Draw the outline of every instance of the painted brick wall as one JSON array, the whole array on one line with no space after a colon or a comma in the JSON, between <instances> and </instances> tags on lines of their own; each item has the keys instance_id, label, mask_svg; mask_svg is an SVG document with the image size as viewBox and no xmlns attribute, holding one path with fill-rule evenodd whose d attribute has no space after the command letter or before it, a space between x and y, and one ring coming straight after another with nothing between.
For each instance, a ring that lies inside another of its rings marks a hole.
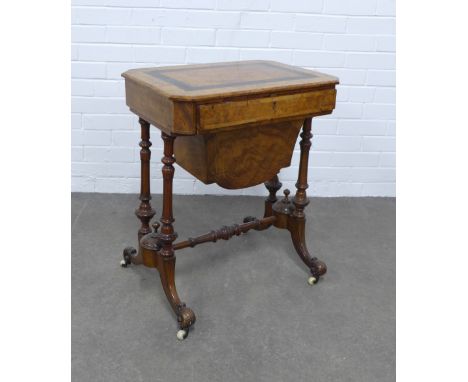
<instances>
[{"instance_id":1,"label":"painted brick wall","mask_svg":"<svg viewBox=\"0 0 468 382\"><path fill-rule=\"evenodd\" d=\"M120 74L129 68L191 63L256 59L269 59L317 70L338 76L340 80L336 109L331 116L320 117L313 120L314 135L310 160L310 196L395 196L395 0L389 0L87 0L72 0L72 190L86 192L139 192L139 127L136 117L129 113L124 100L124 85ZM262 185L240 191L227 191L215 185L206 186L177 166L174 187L178 194L233 194L266 195ZM160 138L155 128L152 132L152 193L161 193L160 159L162 155ZM291 167L281 171L280 178L285 186L294 189L299 156L297 144Z\"/></svg>"}]
</instances>

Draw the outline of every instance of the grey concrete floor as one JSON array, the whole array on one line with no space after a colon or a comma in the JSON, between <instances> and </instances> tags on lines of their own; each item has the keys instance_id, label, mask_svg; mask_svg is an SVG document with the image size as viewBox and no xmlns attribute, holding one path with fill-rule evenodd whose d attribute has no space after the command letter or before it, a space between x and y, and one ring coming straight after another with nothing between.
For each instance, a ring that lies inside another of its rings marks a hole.
<instances>
[{"instance_id":1,"label":"grey concrete floor","mask_svg":"<svg viewBox=\"0 0 468 382\"><path fill-rule=\"evenodd\" d=\"M383 382L395 380L395 200L384 198L312 198L307 210L307 241L310 251L328 264L328 274L316 285L309 287L307 270L295 252L287 232L273 228L263 232L251 231L246 235L177 252L176 282L180 296L198 315L195 327L185 341L176 340L176 322L160 285L157 270L140 267L121 268L119 264L123 247L135 244L138 222L133 212L138 203L136 195L94 194L72 194L72 378L73 382L126 381L176 382L255 381L330 381ZM247 215L262 216L263 198L250 197L176 196L174 200L175 227L181 239L240 221ZM153 197L153 205L160 216L161 196Z\"/></svg>"}]
</instances>

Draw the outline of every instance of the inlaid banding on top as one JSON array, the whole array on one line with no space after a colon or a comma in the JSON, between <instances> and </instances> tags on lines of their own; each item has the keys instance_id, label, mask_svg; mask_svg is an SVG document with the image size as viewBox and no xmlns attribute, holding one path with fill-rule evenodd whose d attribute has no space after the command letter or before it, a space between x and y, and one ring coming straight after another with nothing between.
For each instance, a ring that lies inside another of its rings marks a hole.
<instances>
[{"instance_id":1,"label":"inlaid banding on top","mask_svg":"<svg viewBox=\"0 0 468 382\"><path fill-rule=\"evenodd\" d=\"M176 86L181 89L187 91L228 88L234 86L239 86L258 85L279 82L305 79L317 77L310 71L305 72L299 69L292 67L286 67L277 65L272 62L264 61L262 62L240 62L220 64L208 67L204 66L187 68L183 66L166 69L156 69L147 73L151 76L157 78Z\"/></svg>"}]
</instances>

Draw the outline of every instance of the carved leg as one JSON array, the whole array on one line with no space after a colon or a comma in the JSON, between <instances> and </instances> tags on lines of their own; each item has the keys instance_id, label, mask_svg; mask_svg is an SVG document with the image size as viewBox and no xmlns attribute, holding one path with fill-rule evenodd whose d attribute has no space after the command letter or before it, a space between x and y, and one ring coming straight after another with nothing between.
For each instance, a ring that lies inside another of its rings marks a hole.
<instances>
[{"instance_id":1,"label":"carved leg","mask_svg":"<svg viewBox=\"0 0 468 382\"><path fill-rule=\"evenodd\" d=\"M173 164L175 161L173 154L173 145L175 137L170 136L163 132L162 137L164 144L164 155L162 159L163 166L162 170L163 180L163 208L162 215L160 219L161 225L161 229L158 235L161 245L161 249L158 255L158 268L162 285L166 295L176 315L180 329L176 336L181 340L187 337L189 329L194 323L196 319L193 311L180 301L175 284L175 253L173 243L177 236L173 228L172 193L174 170Z\"/></svg>"},{"instance_id":2,"label":"carved leg","mask_svg":"<svg viewBox=\"0 0 468 382\"><path fill-rule=\"evenodd\" d=\"M311 256L306 246L305 233L305 224L306 220L304 210L309 203L306 192L308 186L307 182L308 162L309 152L311 145L311 118L307 118L304 123L303 130L301 134L302 139L300 143L301 152L300 157L299 171L298 180L296 184L297 191L293 201L295 208L288 222L288 226L295 249L303 261L309 268L312 275L309 279L309 283L313 284L319 280L320 276L326 273L327 269L325 263Z\"/></svg>"},{"instance_id":3,"label":"carved leg","mask_svg":"<svg viewBox=\"0 0 468 382\"><path fill-rule=\"evenodd\" d=\"M124 267L132 263L135 264L139 264L143 263L142 253L140 245L141 238L152 231L149 224L155 213L150 202L151 198L150 187L150 165L151 153L150 148L152 144L150 141L150 124L142 118L139 118L139 122L141 126L141 140L139 144L141 148L140 152L141 170L140 197L139 195L140 205L135 211L136 215L141 222L141 226L138 232L138 251L132 247L128 247L124 249L123 254L124 260L120 263Z\"/></svg>"},{"instance_id":4,"label":"carved leg","mask_svg":"<svg viewBox=\"0 0 468 382\"><path fill-rule=\"evenodd\" d=\"M315 257L311 256L306 246L305 233L305 219L300 219L293 218L289 222L288 228L291 234L292 241L297 252L303 261L308 267L312 275L308 280L309 284L313 284L317 282L321 276L325 274L327 270L326 264Z\"/></svg>"},{"instance_id":5,"label":"carved leg","mask_svg":"<svg viewBox=\"0 0 468 382\"><path fill-rule=\"evenodd\" d=\"M167 298L177 317L179 329L177 336L178 339L182 340L186 338L190 328L195 322L196 318L194 312L181 301L178 295L175 284L175 265L176 259L174 255L170 256L158 256L158 268L162 285Z\"/></svg>"}]
</instances>

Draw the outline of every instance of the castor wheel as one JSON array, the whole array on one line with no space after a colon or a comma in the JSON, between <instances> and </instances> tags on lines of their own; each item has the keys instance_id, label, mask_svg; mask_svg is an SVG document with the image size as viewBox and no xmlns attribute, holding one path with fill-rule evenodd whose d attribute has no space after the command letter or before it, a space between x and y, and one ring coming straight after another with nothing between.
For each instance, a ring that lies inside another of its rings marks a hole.
<instances>
[{"instance_id":1,"label":"castor wheel","mask_svg":"<svg viewBox=\"0 0 468 382\"><path fill-rule=\"evenodd\" d=\"M129 265L131 264L131 257L136 255L137 254L137 250L135 248L131 247L126 247L123 251L123 260L120 261L120 265L125 268Z\"/></svg>"},{"instance_id":2,"label":"castor wheel","mask_svg":"<svg viewBox=\"0 0 468 382\"><path fill-rule=\"evenodd\" d=\"M188 328L186 329L182 329L178 330L177 335L177 339L181 341L187 338L189 330Z\"/></svg>"},{"instance_id":3,"label":"castor wheel","mask_svg":"<svg viewBox=\"0 0 468 382\"><path fill-rule=\"evenodd\" d=\"M309 285L313 285L317 283L319 278L318 277L310 276L308 279L308 283Z\"/></svg>"}]
</instances>

